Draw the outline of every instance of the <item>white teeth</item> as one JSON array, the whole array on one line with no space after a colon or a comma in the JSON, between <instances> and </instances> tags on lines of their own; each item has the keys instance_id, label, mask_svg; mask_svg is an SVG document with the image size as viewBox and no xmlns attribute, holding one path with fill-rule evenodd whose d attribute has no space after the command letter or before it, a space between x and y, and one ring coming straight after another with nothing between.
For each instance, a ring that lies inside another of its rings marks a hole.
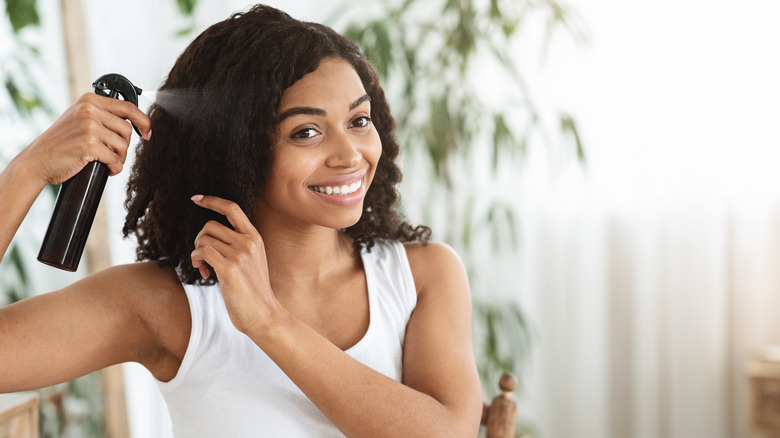
<instances>
[{"instance_id":1,"label":"white teeth","mask_svg":"<svg viewBox=\"0 0 780 438\"><path fill-rule=\"evenodd\" d=\"M359 180L349 185L335 186L336 187L326 186L310 186L311 189L320 193L326 194L347 195L351 194L355 192L361 187L363 181Z\"/></svg>"}]
</instances>

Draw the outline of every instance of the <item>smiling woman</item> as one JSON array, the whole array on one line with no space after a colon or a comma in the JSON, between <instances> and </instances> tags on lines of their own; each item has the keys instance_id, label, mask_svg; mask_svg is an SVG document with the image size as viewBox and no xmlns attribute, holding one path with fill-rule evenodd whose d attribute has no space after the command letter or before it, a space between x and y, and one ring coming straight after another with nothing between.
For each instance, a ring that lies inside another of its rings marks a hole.
<instances>
[{"instance_id":1,"label":"smiling woman","mask_svg":"<svg viewBox=\"0 0 780 438\"><path fill-rule=\"evenodd\" d=\"M380 138L371 121L371 104L360 78L350 64L337 58L322 60L318 69L302 78L284 93L280 107L279 139L275 145L274 158L276 164L272 169L264 193L256 209L258 229L262 231L264 222L294 223L297 215L305 214L304 223L318 224L337 229L347 228L358 222L362 213L363 200L374 176L382 150ZM279 212L284 215L280 217L273 213ZM310 208L300 209L309 203Z\"/></svg>"},{"instance_id":2,"label":"smiling woman","mask_svg":"<svg viewBox=\"0 0 780 438\"><path fill-rule=\"evenodd\" d=\"M61 183L91 161L103 161L115 174L122 170L130 141L126 119L135 124L143 135L129 181L125 233L137 236L139 263L109 268L65 288L0 309L1 393L29 389L61 382L118 362L139 362L155 377L171 413L174 433L179 436L402 437L426 436L475 437L481 412L481 396L470 339L471 310L468 281L459 257L447 246L429 242L429 228L409 225L397 211L399 173L393 120L376 72L353 43L323 25L298 21L271 7L257 6L206 29L179 57L159 93L185 100L172 106L163 99L150 107L149 116L125 102L86 93L45 132L17 156L0 175L0 201L7 211L0 228L0 250L3 254L30 206L46 183ZM188 106L186 116L170 110Z\"/></svg>"}]
</instances>

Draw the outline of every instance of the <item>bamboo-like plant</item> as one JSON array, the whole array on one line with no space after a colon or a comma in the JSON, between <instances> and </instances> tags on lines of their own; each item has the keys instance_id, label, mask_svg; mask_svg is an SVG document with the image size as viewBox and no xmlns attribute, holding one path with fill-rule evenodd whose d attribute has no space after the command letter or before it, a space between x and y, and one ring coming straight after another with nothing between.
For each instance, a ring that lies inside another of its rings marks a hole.
<instances>
[{"instance_id":1,"label":"bamboo-like plant","mask_svg":"<svg viewBox=\"0 0 780 438\"><path fill-rule=\"evenodd\" d=\"M440 238L460 250L473 284L486 289L502 287L492 283L483 270L485 263L477 258L489 250L498 258L516 249L519 223L515 203L499 190L502 174L516 172L530 142L540 138L550 146L545 130L556 124L572 146L571 154L584 162L584 150L573 118L565 114L546 116L539 108L514 56L513 48L530 20L544 20L542 43L546 45L556 28L562 28L579 40L585 37L574 12L556 0L383 0L352 13L354 2L347 2L334 13L331 24L357 43L376 66L382 78L397 121L397 134L405 149L406 179L413 182L402 188L405 210L433 227ZM497 299L498 295L477 287L474 292L474 339L479 371L486 397L493 397L498 377L503 371L512 371L522 377L525 363L531 353L532 328L515 300ZM479 191L473 187L481 178L491 190ZM502 86L492 88L483 86L485 80L499 80ZM531 426L521 419L519 433L530 432Z\"/></svg>"}]
</instances>

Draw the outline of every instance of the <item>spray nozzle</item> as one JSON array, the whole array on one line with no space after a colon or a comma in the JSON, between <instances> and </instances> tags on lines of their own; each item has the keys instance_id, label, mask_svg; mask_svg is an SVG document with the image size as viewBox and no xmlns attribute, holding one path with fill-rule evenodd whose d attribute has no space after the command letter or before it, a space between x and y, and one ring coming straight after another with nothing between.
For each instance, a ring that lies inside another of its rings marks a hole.
<instances>
[{"instance_id":1,"label":"spray nozzle","mask_svg":"<svg viewBox=\"0 0 780 438\"><path fill-rule=\"evenodd\" d=\"M117 99L121 95L124 100L132 103L138 107L138 96L142 94L142 89L134 85L126 78L120 74L112 73L101 76L92 84L93 89L96 94ZM132 125L135 131L140 136L142 135L139 130L133 123Z\"/></svg>"}]
</instances>

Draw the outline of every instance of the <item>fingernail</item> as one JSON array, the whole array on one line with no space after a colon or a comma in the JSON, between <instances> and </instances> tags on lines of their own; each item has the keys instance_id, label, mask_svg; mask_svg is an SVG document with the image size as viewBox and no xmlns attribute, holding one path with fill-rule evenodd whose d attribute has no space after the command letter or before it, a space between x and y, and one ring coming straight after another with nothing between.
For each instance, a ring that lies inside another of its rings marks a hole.
<instances>
[{"instance_id":1,"label":"fingernail","mask_svg":"<svg viewBox=\"0 0 780 438\"><path fill-rule=\"evenodd\" d=\"M198 202L202 200L204 196L199 194L198 194L191 197L191 200L195 202Z\"/></svg>"},{"instance_id":2,"label":"fingernail","mask_svg":"<svg viewBox=\"0 0 780 438\"><path fill-rule=\"evenodd\" d=\"M148 132L146 139L147 141L151 139L152 133L152 131L151 128Z\"/></svg>"}]
</instances>

